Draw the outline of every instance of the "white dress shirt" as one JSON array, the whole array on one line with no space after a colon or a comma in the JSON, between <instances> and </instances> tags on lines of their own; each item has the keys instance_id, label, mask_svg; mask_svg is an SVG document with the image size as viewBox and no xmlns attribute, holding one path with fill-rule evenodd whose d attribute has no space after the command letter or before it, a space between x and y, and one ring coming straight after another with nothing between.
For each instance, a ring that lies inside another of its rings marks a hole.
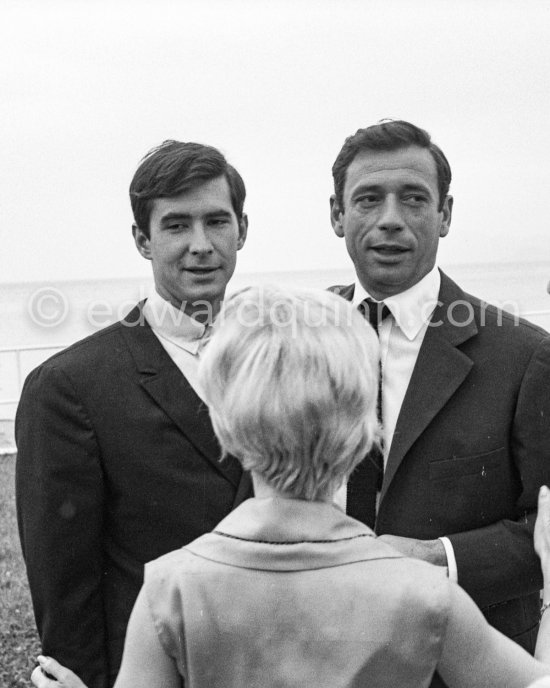
<instances>
[{"instance_id":1,"label":"white dress shirt","mask_svg":"<svg viewBox=\"0 0 550 688\"><path fill-rule=\"evenodd\" d=\"M171 304L154 291L148 298L143 308L143 314L158 340L200 398L204 400L198 381L198 366L200 358L200 352L205 340L208 336L210 328L192 318Z\"/></svg>"},{"instance_id":2,"label":"white dress shirt","mask_svg":"<svg viewBox=\"0 0 550 688\"><path fill-rule=\"evenodd\" d=\"M379 331L382 383L382 405L384 464L386 464L401 407L403 402L430 319L438 301L441 280L439 270L435 266L425 277L408 290L383 300L391 314L379 324ZM450 539L442 537L441 540L445 548L448 563L449 577L456 581L457 577L456 561ZM366 297L373 299L358 280L355 285L353 304L357 307Z\"/></svg>"}]
</instances>

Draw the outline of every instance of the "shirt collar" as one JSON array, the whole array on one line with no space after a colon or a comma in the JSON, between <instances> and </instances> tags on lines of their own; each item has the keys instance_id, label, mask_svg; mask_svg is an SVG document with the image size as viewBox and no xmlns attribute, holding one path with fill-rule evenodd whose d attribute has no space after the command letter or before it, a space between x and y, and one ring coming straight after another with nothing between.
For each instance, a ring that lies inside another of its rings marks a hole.
<instances>
[{"instance_id":1,"label":"shirt collar","mask_svg":"<svg viewBox=\"0 0 550 688\"><path fill-rule=\"evenodd\" d=\"M427 325L437 304L440 289L441 277L438 268L434 267L431 271L412 287L400 293L384 299L384 302L388 307L396 323L408 339L412 341L417 337L423 326ZM352 304L357 307L365 298L373 298L357 279L355 286Z\"/></svg>"},{"instance_id":2,"label":"shirt collar","mask_svg":"<svg viewBox=\"0 0 550 688\"><path fill-rule=\"evenodd\" d=\"M157 336L165 339L193 354L197 354L201 346L201 341L210 328L187 315L184 311L177 308L158 294L155 289L148 298L143 308L144 317Z\"/></svg>"}]
</instances>

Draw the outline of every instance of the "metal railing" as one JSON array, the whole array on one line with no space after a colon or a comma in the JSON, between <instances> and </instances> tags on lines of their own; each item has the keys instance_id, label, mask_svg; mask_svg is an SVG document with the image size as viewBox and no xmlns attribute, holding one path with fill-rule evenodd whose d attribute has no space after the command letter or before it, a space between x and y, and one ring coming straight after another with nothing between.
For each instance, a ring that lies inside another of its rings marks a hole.
<instances>
[{"instance_id":1,"label":"metal railing","mask_svg":"<svg viewBox=\"0 0 550 688\"><path fill-rule=\"evenodd\" d=\"M0 413L3 407L18 404L20 395L26 375L34 368L49 357L51 354L66 348L67 344L57 344L55 345L29 345L0 348L0 363L4 354L14 355L15 359L15 389L16 395L9 398L2 398L2 389L0 386ZM538 324L550 330L550 310L547 309L543 310L532 310L519 313L524 318L531 319ZM35 356L29 361L27 365L23 365L22 357L29 352L43 352L43 356ZM0 385L2 380L0 375Z\"/></svg>"},{"instance_id":2,"label":"metal railing","mask_svg":"<svg viewBox=\"0 0 550 688\"><path fill-rule=\"evenodd\" d=\"M31 369L50 356L51 354L66 348L67 344L60 344L58 345L30 345L4 348L0 348L0 361L3 354L9 354L14 356L15 360L15 384L17 396L12 398L1 398L2 391L0 387L0 406L14 405L18 403L24 380L26 376ZM43 352L44 356L35 356L29 366L23 366L22 357L26 352Z\"/></svg>"}]
</instances>

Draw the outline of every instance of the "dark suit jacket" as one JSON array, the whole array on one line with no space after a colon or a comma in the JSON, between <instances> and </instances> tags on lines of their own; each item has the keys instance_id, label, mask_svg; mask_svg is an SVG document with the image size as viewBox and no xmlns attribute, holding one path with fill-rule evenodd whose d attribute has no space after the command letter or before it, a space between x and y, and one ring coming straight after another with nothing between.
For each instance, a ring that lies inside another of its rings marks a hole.
<instances>
[{"instance_id":1,"label":"dark suit jacket","mask_svg":"<svg viewBox=\"0 0 550 688\"><path fill-rule=\"evenodd\" d=\"M550 483L550 338L544 330L500 311L465 293L443 273L438 305L425 336L397 422L385 470L375 531L420 539L449 536L456 557L459 583L480 607L491 624L532 652L538 627L539 593L542 583L540 564L533 548L532 530L539 486ZM333 289L350 300L353 294L353 286Z\"/></svg>"},{"instance_id":2,"label":"dark suit jacket","mask_svg":"<svg viewBox=\"0 0 550 688\"><path fill-rule=\"evenodd\" d=\"M17 461L16 485L19 528L37 622L45 654L51 655L80 675L89 688L104 688L114 681L120 662L127 621L142 581L144 563L179 547L210 531L232 508L252 494L249 477L233 457L220 462L221 454L205 407L160 344L137 307L124 320L77 343L48 360L29 375L24 386L16 420Z\"/></svg>"}]
</instances>

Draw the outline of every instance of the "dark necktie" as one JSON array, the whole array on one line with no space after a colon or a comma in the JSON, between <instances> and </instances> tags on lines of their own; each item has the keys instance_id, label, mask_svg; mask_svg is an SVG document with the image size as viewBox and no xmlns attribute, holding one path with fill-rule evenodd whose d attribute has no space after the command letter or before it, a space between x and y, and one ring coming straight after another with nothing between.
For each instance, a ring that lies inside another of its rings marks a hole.
<instances>
[{"instance_id":1,"label":"dark necktie","mask_svg":"<svg viewBox=\"0 0 550 688\"><path fill-rule=\"evenodd\" d=\"M383 302L377 302L367 297L364 301L362 301L358 308L367 319L378 335L379 324L391 313L387 305Z\"/></svg>"},{"instance_id":2,"label":"dark necktie","mask_svg":"<svg viewBox=\"0 0 550 688\"><path fill-rule=\"evenodd\" d=\"M383 476L383 452L377 447L372 449L362 462L357 466L348 483L346 513L374 529L376 515L376 504L377 494L381 488ZM390 313L388 307L382 302L378 303L370 299L366 299L357 307L369 321L378 336L379 325ZM382 378L380 370L377 404L378 421L382 422Z\"/></svg>"}]
</instances>

